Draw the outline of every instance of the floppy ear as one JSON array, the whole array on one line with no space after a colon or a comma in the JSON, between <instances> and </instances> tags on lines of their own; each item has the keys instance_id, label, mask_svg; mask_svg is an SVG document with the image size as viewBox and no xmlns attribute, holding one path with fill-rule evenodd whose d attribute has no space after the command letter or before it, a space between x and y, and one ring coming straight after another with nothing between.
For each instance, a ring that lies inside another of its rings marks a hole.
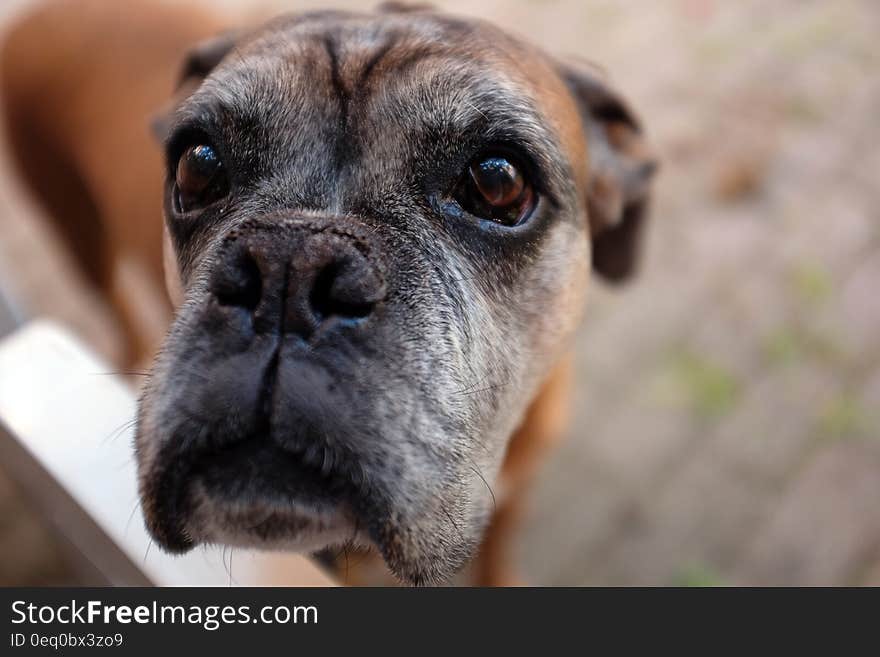
<instances>
[{"instance_id":1,"label":"floppy ear","mask_svg":"<svg viewBox=\"0 0 880 657\"><path fill-rule=\"evenodd\" d=\"M562 74L579 107L588 144L590 171L587 204L593 241L592 265L605 280L616 282L629 278L636 269L647 216L651 180L657 168L657 163L645 141L639 121L624 100L606 84L599 73L590 69L585 63L563 68Z\"/></svg>"},{"instance_id":2,"label":"floppy ear","mask_svg":"<svg viewBox=\"0 0 880 657\"><path fill-rule=\"evenodd\" d=\"M151 122L152 131L157 140L162 141L167 137L170 116L181 100L191 94L234 47L240 35L240 31L228 31L202 41L193 46L186 55L177 80L177 85L172 99Z\"/></svg>"},{"instance_id":3,"label":"floppy ear","mask_svg":"<svg viewBox=\"0 0 880 657\"><path fill-rule=\"evenodd\" d=\"M202 41L195 45L187 54L182 67L178 83L178 88L194 81L202 82L234 47L240 35L238 30L229 30L218 35Z\"/></svg>"}]
</instances>

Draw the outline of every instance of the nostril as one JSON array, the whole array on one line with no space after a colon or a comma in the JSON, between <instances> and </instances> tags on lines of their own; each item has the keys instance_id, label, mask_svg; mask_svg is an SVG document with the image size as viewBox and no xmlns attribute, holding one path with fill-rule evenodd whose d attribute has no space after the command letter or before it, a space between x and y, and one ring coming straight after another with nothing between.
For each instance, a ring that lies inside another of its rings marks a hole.
<instances>
[{"instance_id":1,"label":"nostril","mask_svg":"<svg viewBox=\"0 0 880 657\"><path fill-rule=\"evenodd\" d=\"M309 298L310 305L318 321L334 316L349 319L362 319L371 314L377 300L373 292L370 279L376 277L371 273L362 271L339 262L335 262L324 267L316 277Z\"/></svg>"},{"instance_id":2,"label":"nostril","mask_svg":"<svg viewBox=\"0 0 880 657\"><path fill-rule=\"evenodd\" d=\"M215 296L220 304L224 306L241 307L253 312L260 303L262 292L262 276L258 265L252 256L242 248L230 261L225 267L221 268L219 274L215 279L213 288Z\"/></svg>"}]
</instances>

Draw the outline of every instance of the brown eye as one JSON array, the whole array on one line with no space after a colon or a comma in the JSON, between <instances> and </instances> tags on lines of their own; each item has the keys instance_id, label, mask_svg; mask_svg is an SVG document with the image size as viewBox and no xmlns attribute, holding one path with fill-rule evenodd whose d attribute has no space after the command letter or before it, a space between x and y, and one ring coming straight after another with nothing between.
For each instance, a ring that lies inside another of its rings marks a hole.
<instances>
[{"instance_id":1,"label":"brown eye","mask_svg":"<svg viewBox=\"0 0 880 657\"><path fill-rule=\"evenodd\" d=\"M176 185L176 201L177 209L181 212L188 212L209 205L227 194L228 186L222 164L214 149L209 145L201 144L187 148L182 154L177 164L175 181Z\"/></svg>"},{"instance_id":2,"label":"brown eye","mask_svg":"<svg viewBox=\"0 0 880 657\"><path fill-rule=\"evenodd\" d=\"M466 211L478 217L491 220L507 226L515 226L528 218L535 206L535 193L519 167L506 156L480 156L471 163L456 193L456 199Z\"/></svg>"}]
</instances>

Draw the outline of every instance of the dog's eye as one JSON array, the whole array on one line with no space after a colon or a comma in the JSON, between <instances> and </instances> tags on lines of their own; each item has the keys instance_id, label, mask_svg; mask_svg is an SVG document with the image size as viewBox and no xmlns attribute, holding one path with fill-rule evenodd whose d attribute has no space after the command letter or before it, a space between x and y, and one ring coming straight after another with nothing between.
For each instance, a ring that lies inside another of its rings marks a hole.
<instances>
[{"instance_id":1,"label":"dog's eye","mask_svg":"<svg viewBox=\"0 0 880 657\"><path fill-rule=\"evenodd\" d=\"M204 207L225 196L228 190L228 185L222 163L213 147L205 143L188 147L183 153L177 163L175 180L177 209L181 212L185 212Z\"/></svg>"},{"instance_id":2,"label":"dog's eye","mask_svg":"<svg viewBox=\"0 0 880 657\"><path fill-rule=\"evenodd\" d=\"M536 195L533 188L518 165L509 157L497 155L479 156L472 161L459 184L455 197L463 209L476 216L508 226L514 226L526 221L534 208Z\"/></svg>"}]
</instances>

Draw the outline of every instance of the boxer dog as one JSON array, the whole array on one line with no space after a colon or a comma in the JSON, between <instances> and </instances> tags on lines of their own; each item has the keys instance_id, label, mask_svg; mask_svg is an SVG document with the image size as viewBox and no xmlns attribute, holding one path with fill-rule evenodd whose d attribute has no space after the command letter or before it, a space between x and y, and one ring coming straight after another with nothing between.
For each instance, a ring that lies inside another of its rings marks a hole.
<instances>
[{"instance_id":1,"label":"boxer dog","mask_svg":"<svg viewBox=\"0 0 880 657\"><path fill-rule=\"evenodd\" d=\"M136 68L115 94L102 93L101 70L82 69L67 52L53 68L11 73L7 48L5 90L16 149L61 222L69 208L78 221L65 229L86 267L101 235L100 262L113 262L141 228L138 203L165 172L164 211L165 276L176 313L143 390L137 419L136 448L143 511L149 530L164 550L182 553L204 543L314 552L336 544L364 545L375 549L399 580L412 584L446 583L483 545L479 582L496 584L509 579L504 547L521 493L545 448L559 432L567 377L565 354L583 311L591 269L612 282L626 279L635 266L655 166L633 111L589 64L564 62L484 21L446 15L430 8L389 5L371 13L324 11L283 16L260 27L221 34L190 50L171 107L153 123L165 154L163 167L140 166L150 154L137 138L116 149L99 146L154 103L169 60L192 35L215 24L160 5L136 12L144 21L120 20L113 35L138 57L100 65L123 77L126 63ZM16 49L61 48L45 32L75 28L44 20L40 42L18 38ZM99 60L106 36L91 27L77 43ZM64 155L47 170L69 190L39 179L47 153ZM56 200L73 189L87 201L75 209ZM153 241L144 262L155 263L158 249Z\"/></svg>"}]
</instances>

